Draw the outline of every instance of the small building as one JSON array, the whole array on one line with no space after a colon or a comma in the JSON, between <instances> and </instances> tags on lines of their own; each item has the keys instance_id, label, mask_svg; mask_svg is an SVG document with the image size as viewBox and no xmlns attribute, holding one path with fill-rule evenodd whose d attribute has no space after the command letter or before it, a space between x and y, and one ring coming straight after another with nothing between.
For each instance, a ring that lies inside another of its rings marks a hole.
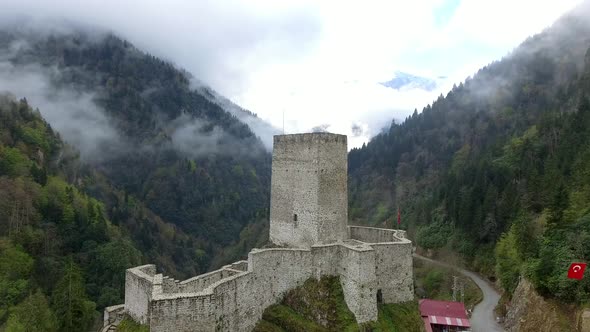
<instances>
[{"instance_id":1,"label":"small building","mask_svg":"<svg viewBox=\"0 0 590 332\"><path fill-rule=\"evenodd\" d=\"M419 301L419 309L427 332L456 332L471 331L470 323L468 317L467 312L463 303L459 302L432 300L430 299L423 299Z\"/></svg>"}]
</instances>

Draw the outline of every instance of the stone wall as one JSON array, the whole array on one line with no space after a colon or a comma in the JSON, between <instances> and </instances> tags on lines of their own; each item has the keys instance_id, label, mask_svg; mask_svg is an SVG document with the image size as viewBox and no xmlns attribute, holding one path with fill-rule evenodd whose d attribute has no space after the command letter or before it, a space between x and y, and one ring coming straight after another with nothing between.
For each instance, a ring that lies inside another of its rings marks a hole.
<instances>
[{"instance_id":1,"label":"stone wall","mask_svg":"<svg viewBox=\"0 0 590 332\"><path fill-rule=\"evenodd\" d=\"M156 272L156 266L150 264L129 269L126 271L125 294L125 309L127 313L131 317L136 321L142 324L147 324L149 319L149 304L152 298L153 282L153 278Z\"/></svg>"},{"instance_id":2,"label":"stone wall","mask_svg":"<svg viewBox=\"0 0 590 332\"><path fill-rule=\"evenodd\" d=\"M216 331L215 325L215 321L217 310L217 303L213 294L203 294L177 293L175 294L161 294L154 298L150 305L150 309L151 313L149 325L151 331Z\"/></svg>"},{"instance_id":3,"label":"stone wall","mask_svg":"<svg viewBox=\"0 0 590 332\"><path fill-rule=\"evenodd\" d=\"M377 319L377 291L382 290L383 301L387 303L411 300L413 296L411 245L410 241L402 239L397 242L368 244L353 239L327 245L315 245L308 249L281 248L255 249L249 253L248 260L225 266L219 270L180 282L155 273L155 266L149 265L127 270L125 310L137 321L149 324L152 332L169 331L250 331L260 319L265 308L280 301L287 291L302 285L309 278L319 278L325 275L339 276L347 304L359 323ZM365 231L364 235L371 236L369 231Z\"/></svg>"},{"instance_id":4,"label":"stone wall","mask_svg":"<svg viewBox=\"0 0 590 332\"><path fill-rule=\"evenodd\" d=\"M411 241L407 240L402 243L384 243L370 244L375 252L375 262L374 267L377 283L376 288L381 290L383 303L398 303L413 300L414 296L412 249Z\"/></svg>"},{"instance_id":5,"label":"stone wall","mask_svg":"<svg viewBox=\"0 0 590 332\"><path fill-rule=\"evenodd\" d=\"M314 133L312 134L280 135L274 137L272 168L270 214L270 241L278 245L309 248L311 245L338 242L347 239L347 217L347 136L324 133Z\"/></svg>"},{"instance_id":6,"label":"stone wall","mask_svg":"<svg viewBox=\"0 0 590 332\"><path fill-rule=\"evenodd\" d=\"M103 320L103 326L116 325L124 318L125 311L125 307L124 303L119 305L111 306L107 307L104 309Z\"/></svg>"},{"instance_id":7,"label":"stone wall","mask_svg":"<svg viewBox=\"0 0 590 332\"><path fill-rule=\"evenodd\" d=\"M231 269L241 271L247 271L248 267L248 261L244 260L242 261L235 262L231 264L230 265Z\"/></svg>"},{"instance_id":8,"label":"stone wall","mask_svg":"<svg viewBox=\"0 0 590 332\"><path fill-rule=\"evenodd\" d=\"M154 292L154 296L151 303L151 311L150 327L151 331L248 331L252 329L261 317L265 308L281 300L285 293L289 290L300 285L311 276L311 251L303 249L265 249L263 250L254 250L249 254L248 271L237 271L232 275L219 280L211 284L200 292L192 293L174 293L170 294ZM207 274L207 280L228 271L231 265Z\"/></svg>"},{"instance_id":9,"label":"stone wall","mask_svg":"<svg viewBox=\"0 0 590 332\"><path fill-rule=\"evenodd\" d=\"M178 283L177 289L168 291L164 290L165 293L178 292L195 293L200 292L204 290L208 287L221 280L242 272L242 271L232 269L228 267L224 267L224 268L194 277Z\"/></svg>"},{"instance_id":10,"label":"stone wall","mask_svg":"<svg viewBox=\"0 0 590 332\"><path fill-rule=\"evenodd\" d=\"M387 229L370 227L356 226L348 226L349 238L352 239L368 243L396 242L406 238L406 233L402 230Z\"/></svg>"},{"instance_id":11,"label":"stone wall","mask_svg":"<svg viewBox=\"0 0 590 332\"><path fill-rule=\"evenodd\" d=\"M411 242L405 238L405 231L399 230L375 228L371 227L349 226L350 238L367 243L375 250L375 262L374 266L377 290L381 290L383 303L395 303L408 301L413 299L414 294L413 283L413 275L412 246Z\"/></svg>"},{"instance_id":12,"label":"stone wall","mask_svg":"<svg viewBox=\"0 0 590 332\"><path fill-rule=\"evenodd\" d=\"M311 248L312 256L312 275L314 278L319 280L322 276L329 275L338 275L342 269L341 267L344 247L340 245L328 244L330 245L316 245Z\"/></svg>"},{"instance_id":13,"label":"stone wall","mask_svg":"<svg viewBox=\"0 0 590 332\"><path fill-rule=\"evenodd\" d=\"M376 320L378 312L376 298L376 293L375 258L375 252L371 247L367 246L352 247L347 245L342 255L340 277L344 295L348 306L355 316L358 323Z\"/></svg>"},{"instance_id":14,"label":"stone wall","mask_svg":"<svg viewBox=\"0 0 590 332\"><path fill-rule=\"evenodd\" d=\"M250 331L260 319L264 310L282 299L286 292L303 284L308 279L339 275L346 303L360 324L377 319L377 300L379 292L384 303L391 303L412 300L413 292L411 242L406 239L404 231L355 226L347 227L347 136L325 133L282 135L274 137L270 211L270 242L292 248L255 249L249 253L248 261L240 261L208 273L181 282L157 273L154 265L146 265L126 270L125 311L138 322L149 325L152 332L167 331ZM111 315L106 312L107 322Z\"/></svg>"}]
</instances>

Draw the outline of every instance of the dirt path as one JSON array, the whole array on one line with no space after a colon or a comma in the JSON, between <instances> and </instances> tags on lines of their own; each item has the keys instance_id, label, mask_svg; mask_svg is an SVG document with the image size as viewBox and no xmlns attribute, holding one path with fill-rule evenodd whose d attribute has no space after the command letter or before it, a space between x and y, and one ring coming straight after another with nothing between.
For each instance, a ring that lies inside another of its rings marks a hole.
<instances>
[{"instance_id":1,"label":"dirt path","mask_svg":"<svg viewBox=\"0 0 590 332\"><path fill-rule=\"evenodd\" d=\"M452 268L457 270L474 281L482 291L483 295L483 299L480 303L476 305L472 313L470 320L472 327L472 331L477 332L499 332L504 331L500 325L495 320L493 311L500 298L500 294L486 281L484 280L477 274L452 265L434 260L415 254L414 257L439 265Z\"/></svg>"}]
</instances>

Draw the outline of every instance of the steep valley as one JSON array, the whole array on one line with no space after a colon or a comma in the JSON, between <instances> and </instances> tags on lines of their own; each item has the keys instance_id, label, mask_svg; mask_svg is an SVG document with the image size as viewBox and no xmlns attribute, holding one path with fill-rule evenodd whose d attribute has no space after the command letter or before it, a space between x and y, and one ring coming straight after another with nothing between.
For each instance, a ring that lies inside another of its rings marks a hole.
<instances>
[{"instance_id":1,"label":"steep valley","mask_svg":"<svg viewBox=\"0 0 590 332\"><path fill-rule=\"evenodd\" d=\"M180 280L203 273L245 257L249 250L268 243L271 164L270 140L276 129L201 83L184 69L144 52L112 33L75 25L39 33L25 24L0 29L0 330L76 331L88 329L99 320L103 307L123 302L126 268L153 263L164 273ZM394 122L362 147L348 153L348 219L350 224L404 229L415 244L428 252L453 251L468 268L497 283L504 294L499 309L508 330L581 330L581 312L590 302L590 278L575 280L566 278L569 263L590 261L590 55L590 4L587 0L540 33L529 38L509 54L484 68L402 122ZM348 310L306 313L296 296L327 306L338 306L338 287L333 279L306 285L333 295L316 299L302 287L266 312L258 329L287 328L342 329L352 326ZM376 331L395 327L392 316L401 311L415 313L415 302L393 307L381 306ZM436 273L421 271L444 284L450 282ZM328 316L318 323L309 316ZM417 327L416 320L410 319L407 326ZM430 286L420 281L419 289Z\"/></svg>"}]
</instances>

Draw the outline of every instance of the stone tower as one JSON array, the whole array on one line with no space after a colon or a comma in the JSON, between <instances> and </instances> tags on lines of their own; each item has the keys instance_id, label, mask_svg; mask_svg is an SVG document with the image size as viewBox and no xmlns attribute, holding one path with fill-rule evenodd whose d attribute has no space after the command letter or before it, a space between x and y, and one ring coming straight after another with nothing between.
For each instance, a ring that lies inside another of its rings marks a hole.
<instances>
[{"instance_id":1,"label":"stone tower","mask_svg":"<svg viewBox=\"0 0 590 332\"><path fill-rule=\"evenodd\" d=\"M270 239L273 244L293 247L309 247L316 244L332 243L347 239L348 200L347 195L347 136L325 133L311 133L309 134L280 135L274 136L272 167L270 211Z\"/></svg>"}]
</instances>

